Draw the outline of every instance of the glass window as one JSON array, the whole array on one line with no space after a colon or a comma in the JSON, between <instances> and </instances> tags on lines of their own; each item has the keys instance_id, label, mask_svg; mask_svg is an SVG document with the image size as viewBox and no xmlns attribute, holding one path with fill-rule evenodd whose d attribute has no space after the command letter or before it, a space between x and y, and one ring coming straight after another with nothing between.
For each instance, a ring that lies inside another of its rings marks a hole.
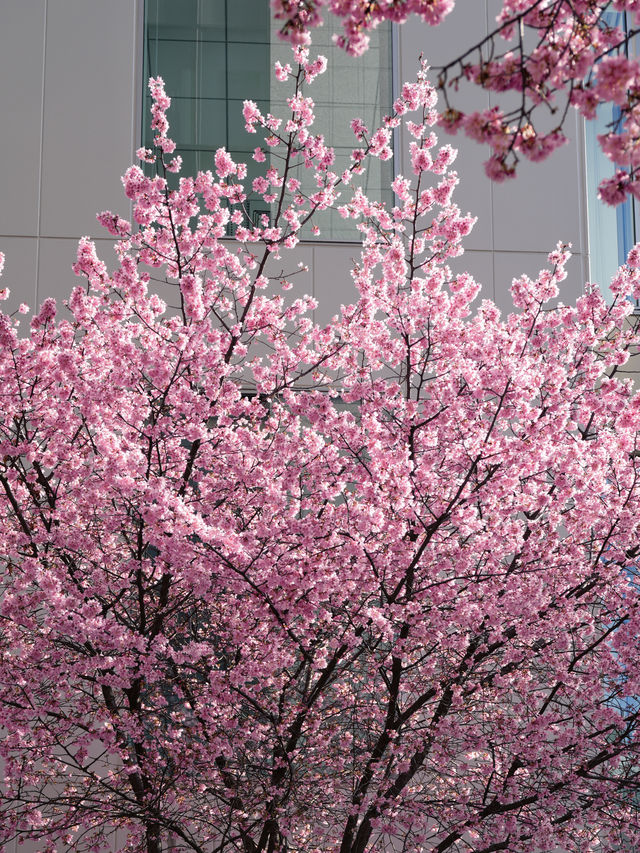
<instances>
[{"instance_id":1,"label":"glass window","mask_svg":"<svg viewBox=\"0 0 640 853\"><path fill-rule=\"evenodd\" d=\"M270 29L270 4L261 0L232 0L228 3L227 14L227 41L232 42L252 42L263 43L269 37Z\"/></svg>"},{"instance_id":2,"label":"glass window","mask_svg":"<svg viewBox=\"0 0 640 853\"><path fill-rule=\"evenodd\" d=\"M269 99L271 74L270 67L270 55L271 51L269 43L244 42L228 42L227 47L227 98L239 101L237 109L242 110L242 101L246 99L257 101Z\"/></svg>"},{"instance_id":3,"label":"glass window","mask_svg":"<svg viewBox=\"0 0 640 853\"><path fill-rule=\"evenodd\" d=\"M173 103L168 116L178 152L183 158L183 174L212 168L213 154L223 145L235 159L248 163L248 185L253 177L264 173L270 162L258 165L250 157L260 138L245 132L241 106L244 99L255 100L263 113L287 114L286 98L291 93L275 80L272 69L276 58L285 63L291 61L290 48L278 38L278 23L271 20L270 0L145 0L144 84L152 76L162 76ZM330 56L329 69L309 90L316 103L315 133L323 133L336 152L334 171L341 173L350 163L350 153L357 143L349 127L352 118L359 117L373 130L391 110L391 25L381 25L371 35L371 48L362 58L350 58L332 44L333 31L328 26L315 31L313 51ZM373 200L394 201L390 188L393 161L373 161L360 183ZM321 230L320 240L357 241L358 233L353 223L344 220L334 211L327 211L315 220ZM150 99L145 85L143 136L145 147L153 145L149 124ZM312 192L316 189L312 174L301 165L298 176L305 190ZM249 198L249 217L260 216L268 206L262 200Z\"/></svg>"},{"instance_id":4,"label":"glass window","mask_svg":"<svg viewBox=\"0 0 640 853\"><path fill-rule=\"evenodd\" d=\"M596 196L597 188L601 181L612 176L618 167L604 155L597 141L598 136L607 133L620 117L620 108L612 104L603 104L598 107L595 120L586 122L585 133L587 177L588 191L587 195L590 265L590 278L598 283L605 295L609 284L619 266L625 262L628 253L636 241L636 206L633 198L627 197L624 203L614 208L599 201ZM607 24L626 30L626 14L607 10L606 15Z\"/></svg>"},{"instance_id":5,"label":"glass window","mask_svg":"<svg viewBox=\"0 0 640 853\"><path fill-rule=\"evenodd\" d=\"M372 131L382 124L383 117L391 112L393 99L392 82L392 39L391 24L385 23L371 32L369 50L359 57L351 57L333 44L333 35L341 31L339 23L331 19L313 34L313 52L329 57L328 71L315 80L309 91L315 103L316 122L313 131L323 134L334 150L335 160L332 170L339 174L350 165L351 152L358 144L350 128L351 121L357 117ZM389 206L393 205L393 194L390 188L393 177L393 160L371 159L368 164L367 172L354 180L354 184L360 185L372 201L385 201ZM334 241L359 241L359 234L353 221L343 219L334 211L326 211L315 217L313 222L320 227L320 239ZM277 37L277 22L272 24L272 60L289 61L290 53L286 45ZM315 185L311 176L302 166L298 177L307 191L315 192ZM282 88L272 83L272 106L278 98L278 106L282 107ZM347 190L345 200L351 194Z\"/></svg>"}]
</instances>

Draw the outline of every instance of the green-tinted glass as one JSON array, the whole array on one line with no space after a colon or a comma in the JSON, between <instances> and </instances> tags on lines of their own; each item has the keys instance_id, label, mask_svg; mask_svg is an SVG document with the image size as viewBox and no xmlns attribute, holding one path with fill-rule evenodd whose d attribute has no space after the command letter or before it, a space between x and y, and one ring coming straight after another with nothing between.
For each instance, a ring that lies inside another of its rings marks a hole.
<instances>
[{"instance_id":1,"label":"green-tinted glass","mask_svg":"<svg viewBox=\"0 0 640 853\"><path fill-rule=\"evenodd\" d=\"M227 48L228 61L227 70L228 98L233 99L250 99L255 101L268 99L270 87L270 45L262 43L237 43L228 43Z\"/></svg>"},{"instance_id":2,"label":"green-tinted glass","mask_svg":"<svg viewBox=\"0 0 640 853\"><path fill-rule=\"evenodd\" d=\"M197 98L227 98L226 78L227 56L227 45L220 42L200 42L198 46L198 85Z\"/></svg>"},{"instance_id":3,"label":"green-tinted glass","mask_svg":"<svg viewBox=\"0 0 640 853\"><path fill-rule=\"evenodd\" d=\"M211 140L224 139L228 142L230 137L227 121L227 102L223 99L203 99L198 100L198 122L196 130L196 144L201 148L212 148Z\"/></svg>"},{"instance_id":4,"label":"green-tinted glass","mask_svg":"<svg viewBox=\"0 0 640 853\"><path fill-rule=\"evenodd\" d=\"M153 74L162 76L169 97L194 97L196 92L197 52L197 43L192 41L158 39L151 57L151 70Z\"/></svg>"},{"instance_id":5,"label":"green-tinted glass","mask_svg":"<svg viewBox=\"0 0 640 853\"><path fill-rule=\"evenodd\" d=\"M269 44L270 38L270 14L269 3L260 0L233 0L227 4L227 41L232 42L252 42Z\"/></svg>"},{"instance_id":6,"label":"green-tinted glass","mask_svg":"<svg viewBox=\"0 0 640 853\"><path fill-rule=\"evenodd\" d=\"M291 49L278 38L279 23L270 20L270 0L145 0L145 77L162 75L172 102L169 118L172 135L183 158L183 175L212 168L214 151L223 146L237 159L248 163L248 185L271 164L256 164L249 155L262 141L262 134L246 134L241 101L254 99L263 113L271 112L285 118L289 111L285 100L292 92L275 81L272 71L273 61L291 62ZM310 92L316 103L315 133L322 133L335 150L334 172L340 173L349 166L351 151L357 145L349 124L354 117L360 117L371 130L379 126L391 109L391 25L382 25L372 33L370 51L355 60L333 46L330 25L315 32L313 50L329 57L329 71L317 79ZM389 186L393 174L391 162L373 161L366 175L356 179L372 200L393 200ZM358 240L358 233L353 223L344 220L334 211L326 211L316 221L321 229L321 240ZM267 212L268 204L250 195L247 204L249 218L254 219ZM153 136L148 126L150 100L145 87L143 144L151 148ZM308 194L316 190L312 172L301 167L295 171Z\"/></svg>"},{"instance_id":7,"label":"green-tinted glass","mask_svg":"<svg viewBox=\"0 0 640 853\"><path fill-rule=\"evenodd\" d=\"M200 1L198 4L197 21L198 19L198 35L201 40L216 41L226 42L226 11L227 5L226 0L207 0L207 2ZM177 5L181 5L178 1Z\"/></svg>"},{"instance_id":8,"label":"green-tinted glass","mask_svg":"<svg viewBox=\"0 0 640 853\"><path fill-rule=\"evenodd\" d=\"M350 57L333 44L333 36L337 29L329 20L325 26L316 30L313 37L313 52L328 56L328 71L315 81L308 91L315 103L315 116L314 132L323 134L328 144L334 147L335 159L332 170L339 175L350 166L352 149L360 147L349 125L356 116L372 131L380 126L392 109L392 70L391 25L387 23L372 31L369 50L359 57ZM372 201L384 201L392 205L394 196L389 186L393 178L393 161L370 160L366 174L354 178L353 185L360 185ZM333 209L316 216L313 221L320 229L320 239L334 241L358 241L359 233L353 221L343 219ZM272 25L272 61L278 60L283 63L290 61L290 50L277 37L278 22ZM309 194L316 190L313 175L303 168L298 170L303 189ZM277 86L272 86L272 112L283 115L284 99ZM345 190L339 204L350 198L350 190ZM274 94L278 99L278 105L274 100Z\"/></svg>"},{"instance_id":9,"label":"green-tinted glass","mask_svg":"<svg viewBox=\"0 0 640 853\"><path fill-rule=\"evenodd\" d=\"M147 38L156 39L183 39L188 40L195 39L197 30L198 10L198 0L157 0L147 0L145 5L146 19L146 30Z\"/></svg>"}]
</instances>

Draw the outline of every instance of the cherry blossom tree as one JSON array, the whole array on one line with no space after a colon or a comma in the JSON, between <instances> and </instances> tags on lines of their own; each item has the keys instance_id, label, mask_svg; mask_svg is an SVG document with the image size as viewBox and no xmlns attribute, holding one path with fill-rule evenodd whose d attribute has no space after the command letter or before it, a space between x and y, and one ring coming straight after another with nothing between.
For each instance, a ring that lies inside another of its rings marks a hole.
<instances>
[{"instance_id":1,"label":"cherry blossom tree","mask_svg":"<svg viewBox=\"0 0 640 853\"><path fill-rule=\"evenodd\" d=\"M42 852L108 850L119 831L122 851L221 853L333 853L633 850L640 842L638 811L640 464L640 398L618 372L640 340L630 313L640 290L640 249L634 249L614 281L608 302L590 285L573 307L556 301L570 251L560 244L537 279L513 281L514 312L506 317L487 299L472 307L480 286L469 276L449 269L474 221L453 204L455 151L435 140L436 96L423 68L416 83L405 84L392 114L378 131L353 122L357 146L348 170L332 172L332 151L312 129L313 107L305 88L325 66L297 47L297 68L277 66L277 77L294 90L283 122L246 101L243 114L266 173L253 184L273 213L257 225L246 218L246 169L220 148L211 171L183 178L165 117L169 104L161 79L150 80L156 148L137 152L149 171L133 165L123 178L135 224L106 211L99 218L117 240L118 267L110 273L87 238L80 243L75 271L85 282L72 291L65 317L47 299L22 337L17 317L0 314L0 572L1 844L32 840ZM312 322L313 299L290 298L286 256L315 214L333 204L358 225L363 249L352 275L361 295L325 328ZM356 181L371 157L388 157L391 131L407 120L413 175L394 179L395 207L367 200ZM299 176L306 167L316 180L309 194Z\"/></svg>"},{"instance_id":2,"label":"cherry blossom tree","mask_svg":"<svg viewBox=\"0 0 640 853\"><path fill-rule=\"evenodd\" d=\"M542 160L567 141L562 129L571 106L575 108L588 120L595 119L598 105L614 105L614 117L606 132L597 137L604 153L618 167L612 177L601 181L599 196L608 204L617 205L630 196L640 197L640 64L637 57L640 7L638 0L504 0L492 30L441 68L434 69L434 78L444 100L439 122L454 134L461 128L469 137L489 145L493 152L485 165L488 176L499 181L514 176L520 155L532 161ZM430 25L439 25L456 5L452 0L272 0L275 16L283 21L282 35L295 43L308 43L311 29L321 24L323 6L343 21L344 32L337 41L350 52L358 55L368 48L367 32L386 20L402 23L413 13ZM470 82L494 93L493 98L503 99L508 92L519 94L515 104L512 97L504 108L498 105L466 114L456 108L456 94L460 85Z\"/></svg>"}]
</instances>

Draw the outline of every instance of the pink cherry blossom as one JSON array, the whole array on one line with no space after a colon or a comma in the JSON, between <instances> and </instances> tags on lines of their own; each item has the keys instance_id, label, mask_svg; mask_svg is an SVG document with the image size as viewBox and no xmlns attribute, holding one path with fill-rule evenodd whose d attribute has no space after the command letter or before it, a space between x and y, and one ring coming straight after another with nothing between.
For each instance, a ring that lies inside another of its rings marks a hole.
<instances>
[{"instance_id":1,"label":"pink cherry blossom","mask_svg":"<svg viewBox=\"0 0 640 853\"><path fill-rule=\"evenodd\" d=\"M245 168L219 148L214 167L168 185L168 101L161 80L152 80L155 178L132 166L122 181L134 222L105 211L99 220L116 239L116 265L107 269L90 238L81 239L74 270L81 279L62 311L48 298L22 338L19 318L0 312L0 691L1 727L0 847L26 842L47 853L107 851L117 834L122 852L162 853L170 846L196 853L355 853L638 849L640 560L640 396L622 373L640 346L634 303L640 296L640 246L633 248L605 297L590 283L573 305L560 302L571 248L560 242L536 277L519 276L511 283L513 309L503 315L471 275L452 268L475 221L455 204L454 150L436 139L436 96L422 64L416 82L404 85L393 114L362 138L349 169L333 172L331 146L313 131L313 104L300 85L323 68L299 46L299 69L285 81L297 118L282 136L277 115L255 121L255 130L274 140L269 167L247 188ZM302 293L294 277L306 267L289 253L318 212L335 206L358 226L362 241L351 271L358 295L324 326L313 320L319 301ZM396 175L392 209L363 191L371 158L385 155L393 122L410 113L415 130L411 155L415 179ZM470 118L477 132L536 140L525 128L506 130L499 111ZM317 5L281 2L280 13L299 12L299 44ZM247 200L251 188L272 206L254 222ZM449 3L412 4L429 18L444 14ZM315 183L308 194L294 164L307 167ZM622 172L610 192L626 192L629 174ZM500 147L495 169L512 169Z\"/></svg>"},{"instance_id":2,"label":"pink cherry blossom","mask_svg":"<svg viewBox=\"0 0 640 853\"><path fill-rule=\"evenodd\" d=\"M640 166L640 110L637 103L640 84L640 63L635 46L636 31L640 18L637 0L547 0L504 0L496 6L497 15L475 45L460 44L460 51L431 72L442 95L440 124L453 134L461 128L468 136L492 149L485 169L490 178L499 181L515 175L520 156L536 162L546 158L567 139L562 129L572 105L588 120L594 120L599 105L613 105L617 111L606 135L599 136L604 151L616 165L627 167L631 179L625 192L613 192L610 181L600 187L600 197L615 205L623 202L636 186L636 171ZM274 15L281 23L280 35L308 52L314 30L331 14L343 27L336 43L356 56L368 49L370 31L386 21L402 23L414 14L431 26L438 26L454 8L454 0L273 0ZM471 84L492 92L492 110L471 110L467 116L457 106L457 92ZM395 108L398 115L415 107L399 98ZM549 125L549 115L558 125ZM613 12L620 13L616 25Z\"/></svg>"},{"instance_id":3,"label":"pink cherry blossom","mask_svg":"<svg viewBox=\"0 0 640 853\"><path fill-rule=\"evenodd\" d=\"M232 174L234 174L236 170L235 164L229 153L223 148L219 148L216 152L214 159L217 173L220 178L225 178Z\"/></svg>"}]
</instances>

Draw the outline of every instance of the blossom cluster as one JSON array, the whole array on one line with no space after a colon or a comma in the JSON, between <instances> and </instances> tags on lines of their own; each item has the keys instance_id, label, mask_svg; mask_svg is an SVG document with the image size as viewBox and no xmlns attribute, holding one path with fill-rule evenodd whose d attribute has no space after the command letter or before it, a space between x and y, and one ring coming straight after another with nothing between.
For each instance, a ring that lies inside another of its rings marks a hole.
<instances>
[{"instance_id":1,"label":"blossom cluster","mask_svg":"<svg viewBox=\"0 0 640 853\"><path fill-rule=\"evenodd\" d=\"M614 175L601 182L598 195L606 204L617 205L630 196L640 197L640 65L632 46L640 17L637 0L552 0L543 4L536 0L503 0L493 31L441 68L435 69L445 102L440 119L441 125L454 134L460 129L474 140L487 144L493 152L485 165L488 176L498 182L514 176L520 155L534 162L544 159L568 140L562 130L569 106L575 108L588 120L594 120L599 105L613 105L615 118L599 142L604 153L616 166ZM283 21L281 35L295 43L309 43L311 30L322 23L323 8L342 21L344 32L336 41L349 52L357 55L367 49L369 31L384 21L404 22L410 14L419 15L428 25L439 25L454 7L455 0L349 0L273 0L274 15ZM462 82L469 82L498 94L513 91L521 94L519 106L506 112L499 105L465 114L449 102ZM612 23L611 13L616 13L620 25Z\"/></svg>"},{"instance_id":2,"label":"blossom cluster","mask_svg":"<svg viewBox=\"0 0 640 853\"><path fill-rule=\"evenodd\" d=\"M322 8L327 7L331 13L343 20L344 32L337 38L337 43L354 55L359 55L367 49L369 42L367 32L384 20L391 20L397 23L403 23L412 14L416 14L429 24L434 25L441 23L454 7L456 0L403 0L389 3L385 0L318 0L272 0L273 13L275 18L284 22L281 31L282 36L295 44L309 44L311 40L310 31L322 23Z\"/></svg>"}]
</instances>

